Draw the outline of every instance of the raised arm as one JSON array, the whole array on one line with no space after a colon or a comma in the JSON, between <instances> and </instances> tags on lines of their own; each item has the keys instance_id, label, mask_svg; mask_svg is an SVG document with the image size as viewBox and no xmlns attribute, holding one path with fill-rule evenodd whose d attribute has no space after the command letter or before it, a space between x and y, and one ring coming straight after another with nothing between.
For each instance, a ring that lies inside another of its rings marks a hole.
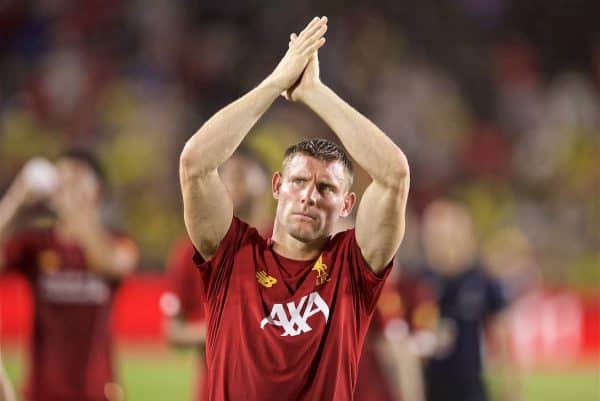
<instances>
[{"instance_id":1,"label":"raised arm","mask_svg":"<svg viewBox=\"0 0 600 401\"><path fill-rule=\"evenodd\" d=\"M30 178L31 174L25 172L28 168L24 168L15 178L9 188L0 200L0 270L2 270L5 264L4 249L4 245L9 234L9 230L20 210L30 204L41 198L44 194L43 190L36 189L32 183ZM47 161L42 163L46 166Z\"/></svg>"},{"instance_id":2,"label":"raised arm","mask_svg":"<svg viewBox=\"0 0 600 401\"><path fill-rule=\"evenodd\" d=\"M320 81L317 52L316 51L302 76L299 85L285 96L289 99L303 102L323 119L339 138L352 157L371 177L372 181L366 190L358 207L355 229L358 244L367 263L378 273L390 262L397 251L404 235L406 205L409 186L409 166L404 153L376 126L364 116L349 105ZM297 39L293 35L292 43Z\"/></svg>"},{"instance_id":3,"label":"raised arm","mask_svg":"<svg viewBox=\"0 0 600 401\"><path fill-rule=\"evenodd\" d=\"M102 222L99 204L88 198L80 192L78 186L74 185L64 186L64 187L51 197L51 205L60 218L60 226L67 231L69 235L75 238L82 249L88 263L89 270L95 273L111 279L121 279L133 273L139 262L139 250L132 240L124 236L117 236L107 229Z\"/></svg>"},{"instance_id":4,"label":"raised arm","mask_svg":"<svg viewBox=\"0 0 600 401\"><path fill-rule=\"evenodd\" d=\"M187 230L191 240L204 258L209 259L214 253L230 226L233 213L233 206L229 195L217 172L217 168L232 155L253 126L281 93L291 87L299 78L313 53L325 43L323 36L327 28L327 17L317 18L312 20L289 48L277 67L260 85L239 99L219 111L204 124L186 143L180 158L180 177L184 206L184 217Z\"/></svg>"}]
</instances>

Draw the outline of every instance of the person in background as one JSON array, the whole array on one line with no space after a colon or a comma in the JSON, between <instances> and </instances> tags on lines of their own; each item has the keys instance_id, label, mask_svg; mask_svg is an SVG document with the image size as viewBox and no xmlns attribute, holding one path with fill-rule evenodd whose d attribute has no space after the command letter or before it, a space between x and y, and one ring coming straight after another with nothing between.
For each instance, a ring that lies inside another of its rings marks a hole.
<instances>
[{"instance_id":1,"label":"person in background","mask_svg":"<svg viewBox=\"0 0 600 401\"><path fill-rule=\"evenodd\" d=\"M425 397L423 384L421 360L412 343L407 306L405 301L406 291L401 291L401 284L397 278L398 272L394 270L384 288L380 298L364 344L357 375L357 383L355 393L355 401L424 401Z\"/></svg>"},{"instance_id":2,"label":"person in background","mask_svg":"<svg viewBox=\"0 0 600 401\"><path fill-rule=\"evenodd\" d=\"M104 173L97 159L86 151L74 149L62 154L54 165L42 158L31 160L17 176L0 201L0 267L21 273L31 285L34 308L33 327L30 350L31 362L25 394L28 401L94 401L121 399L122 392L116 383L112 358L112 342L109 325L115 291L122 279L134 271L138 260L138 249L128 236L107 227L102 217L106 184ZM53 215L51 222L41 227L29 224L16 228L19 213L40 204Z\"/></svg>"},{"instance_id":3,"label":"person in background","mask_svg":"<svg viewBox=\"0 0 600 401\"><path fill-rule=\"evenodd\" d=\"M192 259L194 252L194 246L186 235L176 241L169 256L166 269L168 288L161 298L161 308L167 319L165 336L173 347L184 348L192 347L199 350L199 359L196 383L195 399L199 401L207 400L206 364L204 352L206 330L204 316L204 305L202 297L201 278L199 271ZM235 208L236 215L258 227L263 227L266 234L271 222L263 220L266 214L263 210L260 198L268 185L267 177L264 169L260 163L248 153L238 151L220 168L220 174L228 190Z\"/></svg>"},{"instance_id":4,"label":"person in background","mask_svg":"<svg viewBox=\"0 0 600 401\"><path fill-rule=\"evenodd\" d=\"M355 401L424 401L425 397L420 356L415 348L411 334L414 327L412 319L414 304L423 300L417 298L418 288L416 281L409 279L411 273L406 269L419 252L418 232L419 232L418 222L412 213L407 212L407 231L400 251L396 256L393 269L383 289L365 340L357 374L357 381L355 393Z\"/></svg>"},{"instance_id":5,"label":"person in background","mask_svg":"<svg viewBox=\"0 0 600 401\"><path fill-rule=\"evenodd\" d=\"M472 218L467 208L462 204L446 200L436 200L429 205L424 212L422 226L422 239L426 263L422 279L431 289L435 295L438 311L437 323L434 328L435 341L426 363L424 372L427 401L487 401L488 395L484 380L482 346L482 333L490 329L496 332L503 332L505 326L502 313L507 303L498 281L487 275L480 263Z\"/></svg>"}]
</instances>

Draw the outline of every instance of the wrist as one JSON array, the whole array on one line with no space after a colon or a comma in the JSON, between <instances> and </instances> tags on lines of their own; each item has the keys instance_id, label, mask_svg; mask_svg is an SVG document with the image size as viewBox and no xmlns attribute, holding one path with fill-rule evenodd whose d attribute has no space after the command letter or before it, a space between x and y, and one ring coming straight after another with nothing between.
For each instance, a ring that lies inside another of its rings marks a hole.
<instances>
[{"instance_id":1,"label":"wrist","mask_svg":"<svg viewBox=\"0 0 600 401\"><path fill-rule=\"evenodd\" d=\"M317 81L308 87L303 91L298 95L300 95L298 99L303 103L310 107L316 100L326 94L327 86L320 81Z\"/></svg>"},{"instance_id":2,"label":"wrist","mask_svg":"<svg viewBox=\"0 0 600 401\"><path fill-rule=\"evenodd\" d=\"M282 93L288 89L283 81L279 79L272 74L268 75L259 85L259 87L272 91L277 97Z\"/></svg>"}]
</instances>

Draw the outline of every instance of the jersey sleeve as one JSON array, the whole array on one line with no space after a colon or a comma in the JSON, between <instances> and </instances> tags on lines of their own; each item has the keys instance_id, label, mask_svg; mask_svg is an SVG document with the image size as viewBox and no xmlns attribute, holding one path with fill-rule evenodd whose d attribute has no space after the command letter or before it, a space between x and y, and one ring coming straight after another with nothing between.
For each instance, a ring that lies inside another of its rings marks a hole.
<instances>
[{"instance_id":1,"label":"jersey sleeve","mask_svg":"<svg viewBox=\"0 0 600 401\"><path fill-rule=\"evenodd\" d=\"M354 229L344 232L346 245L346 257L350 267L352 282L352 290L362 312L369 314L373 313L385 282L392 268L393 262L391 260L381 273L377 274L373 271L364 258L361 250L357 243Z\"/></svg>"},{"instance_id":2,"label":"jersey sleeve","mask_svg":"<svg viewBox=\"0 0 600 401\"><path fill-rule=\"evenodd\" d=\"M202 277L203 289L203 293L207 300L216 295L222 287L226 285L233 269L235 259L238 252L243 246L250 243L253 236L258 236L257 231L234 216L228 231L214 254L210 260L205 261L196 248L194 252L193 260L200 271Z\"/></svg>"}]
</instances>

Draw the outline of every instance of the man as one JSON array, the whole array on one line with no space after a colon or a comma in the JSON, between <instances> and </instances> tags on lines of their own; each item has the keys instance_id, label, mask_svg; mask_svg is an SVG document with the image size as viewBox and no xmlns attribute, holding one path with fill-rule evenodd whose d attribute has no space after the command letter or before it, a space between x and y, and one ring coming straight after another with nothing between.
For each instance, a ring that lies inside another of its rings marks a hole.
<instances>
[{"instance_id":1,"label":"man","mask_svg":"<svg viewBox=\"0 0 600 401\"><path fill-rule=\"evenodd\" d=\"M202 296L202 286L201 277L192 259L194 252L194 247L186 236L175 243L168 260L166 272L168 287L167 291L161 298L162 308L167 318L166 335L170 344L176 347L194 347L200 351L195 395L194 400L203 401L207 399L206 365L204 354L204 347L206 332L204 321L204 304ZM257 226L267 229L262 206L258 201L269 183L264 170L260 163L245 152L237 152L220 168L220 173L231 197L236 216Z\"/></svg>"},{"instance_id":2,"label":"man","mask_svg":"<svg viewBox=\"0 0 600 401\"><path fill-rule=\"evenodd\" d=\"M257 87L213 116L188 142L182 152L180 170L186 228L198 252L195 259L201 272L208 320L206 349L210 401L233 400L352 400L358 362L363 341L382 286L404 233L404 216L409 183L408 164L404 155L374 124L347 104L320 81L317 51L324 43L327 17L313 19L299 35L292 34L288 50L274 71ZM288 100L304 103L328 124L352 156L373 179L358 208L355 228L332 236L336 223L351 212L357 196L350 191L353 165L341 147L322 139L306 140L286 150L282 171L273 174L272 189L277 205L272 237L266 241L252 228L234 216L232 202L216 170L237 148L255 123L283 92Z\"/></svg>"},{"instance_id":3,"label":"man","mask_svg":"<svg viewBox=\"0 0 600 401\"><path fill-rule=\"evenodd\" d=\"M437 200L429 205L424 213L422 235L427 265L421 285L426 285L433 290L437 302L439 318L434 328L437 340L435 349L426 364L424 371L427 401L484 401L488 399L483 376L482 350L482 340L481 333L492 323L498 334L502 332L501 310L507 305L498 282L485 274L478 261L477 245L471 216L465 206L458 203L445 200ZM513 386L513 391L517 394L518 388Z\"/></svg>"},{"instance_id":4,"label":"man","mask_svg":"<svg viewBox=\"0 0 600 401\"><path fill-rule=\"evenodd\" d=\"M127 237L113 233L104 226L100 214L104 184L104 176L98 163L91 155L82 151L74 150L65 153L54 166L47 162L29 163L17 177L0 202L0 219L1 265L24 275L31 285L33 294L34 316L31 350L31 362L26 397L30 401L100 401L113 396L115 388L111 354L112 350L109 323L113 296L120 280L133 271L138 259L137 249ZM55 215L55 222L47 228L29 227L10 234L8 229L15 222L17 214L32 205L41 202Z\"/></svg>"}]
</instances>

